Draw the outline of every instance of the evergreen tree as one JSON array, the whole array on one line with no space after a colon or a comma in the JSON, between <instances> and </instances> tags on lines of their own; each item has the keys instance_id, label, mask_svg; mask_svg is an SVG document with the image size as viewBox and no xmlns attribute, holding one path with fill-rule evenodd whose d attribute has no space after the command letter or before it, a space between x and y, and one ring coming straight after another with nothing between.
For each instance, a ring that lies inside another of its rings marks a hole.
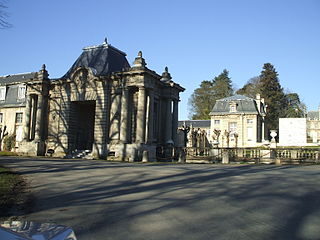
<instances>
[{"instance_id":1,"label":"evergreen tree","mask_svg":"<svg viewBox=\"0 0 320 240\"><path fill-rule=\"evenodd\" d=\"M210 81L202 81L199 88L195 89L189 100L189 105L190 107L189 112L192 119L196 119L201 120L210 119L210 113L217 99L220 99L226 97L231 96L233 92L231 78L227 75L229 74L227 70L223 70L221 74Z\"/></svg>"},{"instance_id":2,"label":"evergreen tree","mask_svg":"<svg viewBox=\"0 0 320 240\"><path fill-rule=\"evenodd\" d=\"M215 96L215 100L227 97L232 95L233 93L233 91L231 79L228 75L229 75L229 73L225 68L222 73L218 76L213 79L214 88Z\"/></svg>"},{"instance_id":3,"label":"evergreen tree","mask_svg":"<svg viewBox=\"0 0 320 240\"><path fill-rule=\"evenodd\" d=\"M287 106L287 100L279 81L278 74L275 69L273 65L269 63L265 63L263 67L260 77L260 88L261 96L265 99L267 106L266 125L268 130L274 129L278 129L278 119L281 117L285 117L286 110Z\"/></svg>"},{"instance_id":4,"label":"evergreen tree","mask_svg":"<svg viewBox=\"0 0 320 240\"><path fill-rule=\"evenodd\" d=\"M300 118L305 116L306 107L304 103L301 102L298 94L296 93L287 93L286 95L285 93L286 101L286 105L285 103L286 108L284 116L288 118ZM261 88L260 77L254 77L250 79L249 79L247 83L240 89L238 89L236 93L242 95L244 95L251 98L256 98L257 93L261 94Z\"/></svg>"},{"instance_id":5,"label":"evergreen tree","mask_svg":"<svg viewBox=\"0 0 320 240\"><path fill-rule=\"evenodd\" d=\"M296 93L289 93L287 94L286 95L287 104L286 115L284 115L288 118L300 118L304 117L305 113L306 105L301 102L298 94Z\"/></svg>"},{"instance_id":6,"label":"evergreen tree","mask_svg":"<svg viewBox=\"0 0 320 240\"><path fill-rule=\"evenodd\" d=\"M189 100L189 104L190 108L189 111L192 119L209 119L209 114L212 109L212 102L214 102L214 94L213 83L214 82L205 80L203 81L202 81L199 88L195 89Z\"/></svg>"},{"instance_id":7,"label":"evergreen tree","mask_svg":"<svg viewBox=\"0 0 320 240\"><path fill-rule=\"evenodd\" d=\"M257 93L261 93L260 88L260 78L259 76L249 79L248 81L242 88L237 90L236 93L242 95L255 99Z\"/></svg>"}]
</instances>

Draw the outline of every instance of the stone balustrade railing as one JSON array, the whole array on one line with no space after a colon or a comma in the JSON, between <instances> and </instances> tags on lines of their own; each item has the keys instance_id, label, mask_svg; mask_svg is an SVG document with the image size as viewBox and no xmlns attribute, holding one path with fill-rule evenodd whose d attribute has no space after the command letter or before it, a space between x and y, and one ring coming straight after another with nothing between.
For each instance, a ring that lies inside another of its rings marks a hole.
<instances>
[{"instance_id":1,"label":"stone balustrade railing","mask_svg":"<svg viewBox=\"0 0 320 240\"><path fill-rule=\"evenodd\" d=\"M320 148L278 148L274 149L270 148L215 148L207 147L201 148L191 147L182 148L186 156L186 160L196 160L201 158L206 159L210 162L223 162L223 159L229 159L224 162L243 162L266 163L320 163Z\"/></svg>"}]
</instances>

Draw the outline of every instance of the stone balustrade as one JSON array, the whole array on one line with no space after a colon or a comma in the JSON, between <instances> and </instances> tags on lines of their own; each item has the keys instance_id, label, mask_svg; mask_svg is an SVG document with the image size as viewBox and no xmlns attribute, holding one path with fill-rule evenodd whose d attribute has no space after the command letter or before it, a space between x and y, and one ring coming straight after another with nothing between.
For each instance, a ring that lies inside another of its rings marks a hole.
<instances>
[{"instance_id":1,"label":"stone balustrade","mask_svg":"<svg viewBox=\"0 0 320 240\"><path fill-rule=\"evenodd\" d=\"M186 162L214 162L218 163L223 161L225 163L231 163L242 162L247 163L284 164L301 164L305 163L312 164L316 164L320 163L320 148L279 148L275 149L269 148L220 148L204 147L200 148L194 147L187 147L183 148L180 148L174 152L183 152L186 158ZM173 162L176 158L172 157ZM161 161L160 157L158 160Z\"/></svg>"}]
</instances>

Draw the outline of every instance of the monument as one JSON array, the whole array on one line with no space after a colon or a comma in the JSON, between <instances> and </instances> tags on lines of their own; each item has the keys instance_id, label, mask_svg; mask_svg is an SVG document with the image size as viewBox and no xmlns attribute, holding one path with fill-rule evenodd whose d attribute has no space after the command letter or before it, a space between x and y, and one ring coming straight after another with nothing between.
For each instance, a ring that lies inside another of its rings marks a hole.
<instances>
[{"instance_id":1,"label":"monument","mask_svg":"<svg viewBox=\"0 0 320 240\"><path fill-rule=\"evenodd\" d=\"M306 146L307 144L307 122L306 118L280 118L279 121L279 146Z\"/></svg>"},{"instance_id":2,"label":"monument","mask_svg":"<svg viewBox=\"0 0 320 240\"><path fill-rule=\"evenodd\" d=\"M45 65L37 72L0 77L0 98L4 90L11 94L0 102L1 127L6 126L10 134L16 134L16 152L32 155L43 155L48 152L53 156L81 157L87 155L98 158L105 158L128 161L147 159L153 162L156 158L157 148L175 147L177 143L178 113L179 94L185 89L173 81L167 66L161 76L149 68L140 50L132 66L128 63L125 53L114 47L105 40L103 44L84 48L82 53L63 77L54 79L50 79ZM9 115L16 120L10 121Z\"/></svg>"}]
</instances>

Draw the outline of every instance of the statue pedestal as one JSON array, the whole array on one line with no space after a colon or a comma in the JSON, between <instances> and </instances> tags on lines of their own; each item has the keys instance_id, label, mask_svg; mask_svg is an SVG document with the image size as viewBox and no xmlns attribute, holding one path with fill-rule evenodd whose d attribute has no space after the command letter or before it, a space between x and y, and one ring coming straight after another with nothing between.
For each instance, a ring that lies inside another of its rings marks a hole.
<instances>
[{"instance_id":1,"label":"statue pedestal","mask_svg":"<svg viewBox=\"0 0 320 240\"><path fill-rule=\"evenodd\" d=\"M229 159L230 161L229 157L229 153L228 150L224 150L222 153L222 164L229 164Z\"/></svg>"}]
</instances>

